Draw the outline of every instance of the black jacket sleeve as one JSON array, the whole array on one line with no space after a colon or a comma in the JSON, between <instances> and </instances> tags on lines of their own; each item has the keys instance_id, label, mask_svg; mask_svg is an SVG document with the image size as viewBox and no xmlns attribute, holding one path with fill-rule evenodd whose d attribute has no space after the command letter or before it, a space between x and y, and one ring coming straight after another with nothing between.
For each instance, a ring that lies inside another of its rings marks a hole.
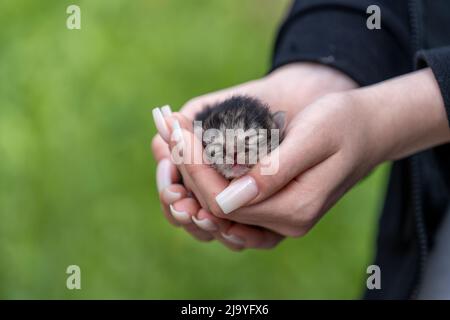
<instances>
[{"instance_id":1,"label":"black jacket sleeve","mask_svg":"<svg viewBox=\"0 0 450 320\"><path fill-rule=\"evenodd\" d=\"M300 0L293 3L290 11L280 29L276 40L272 66L272 70L289 63L301 61L315 62L331 66L344 72L362 86L379 82L413 70L413 62L409 35L408 0ZM381 10L381 29L369 30L365 24L369 15L365 12L370 5L378 5Z\"/></svg>"},{"instance_id":2,"label":"black jacket sleeve","mask_svg":"<svg viewBox=\"0 0 450 320\"><path fill-rule=\"evenodd\" d=\"M417 55L417 62L418 68L430 67L434 73L442 94L448 118L450 125L450 46L446 46L448 47L444 47L421 51Z\"/></svg>"}]
</instances>

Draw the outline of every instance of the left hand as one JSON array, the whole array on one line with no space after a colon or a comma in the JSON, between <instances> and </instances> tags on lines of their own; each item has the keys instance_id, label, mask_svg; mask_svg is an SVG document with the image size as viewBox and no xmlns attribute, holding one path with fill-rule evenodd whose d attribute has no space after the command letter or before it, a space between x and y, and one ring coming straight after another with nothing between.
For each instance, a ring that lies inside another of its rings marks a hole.
<instances>
[{"instance_id":1,"label":"left hand","mask_svg":"<svg viewBox=\"0 0 450 320\"><path fill-rule=\"evenodd\" d=\"M183 177L182 185L178 177L176 167L168 159L170 155L167 143L169 135L165 120L171 112L165 107L163 111L164 115L156 115L156 125L161 135L157 135L153 140L152 145L153 153L158 163L157 176L158 187L163 212L168 220L175 225L180 225L188 232L200 241L218 240L231 249L238 250L245 248L271 248L277 245L284 237L267 229L233 222L228 219L222 219L201 208L200 203L206 208L206 203L186 173ZM357 85L344 74L332 68L316 64L315 63L294 63L281 67L263 78L255 80L233 87L192 99L182 108L181 113L190 119L206 105L222 100L232 95L240 94L258 97L270 105L286 112L288 121L305 106L324 94L353 88ZM191 197L187 190L192 190L195 195Z\"/></svg>"}]
</instances>

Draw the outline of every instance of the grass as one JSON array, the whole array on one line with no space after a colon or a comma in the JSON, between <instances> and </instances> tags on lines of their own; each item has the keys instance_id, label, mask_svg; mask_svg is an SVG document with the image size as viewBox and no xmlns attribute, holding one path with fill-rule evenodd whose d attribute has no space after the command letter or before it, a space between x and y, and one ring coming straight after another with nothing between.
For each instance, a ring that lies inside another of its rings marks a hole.
<instances>
[{"instance_id":1,"label":"grass","mask_svg":"<svg viewBox=\"0 0 450 320\"><path fill-rule=\"evenodd\" d=\"M152 299L175 298L242 298L269 299L359 298L365 283L365 271L372 258L377 217L385 183L386 167L381 168L347 194L306 238L287 240L274 250L233 253L216 243L201 244L167 223L160 212L155 185L155 164L150 153L150 141L155 132L151 116L151 107L169 103L176 108L192 97L262 76L268 70L276 27L286 9L287 1L253 0L242 1L176 0L134 0L59 1L3 0L0 5L0 199L0 298L14 299L97 298ZM81 6L83 29L71 31L65 28L66 6L75 3ZM66 267L72 264L80 265L82 273L82 290L66 290Z\"/></svg>"}]
</instances>

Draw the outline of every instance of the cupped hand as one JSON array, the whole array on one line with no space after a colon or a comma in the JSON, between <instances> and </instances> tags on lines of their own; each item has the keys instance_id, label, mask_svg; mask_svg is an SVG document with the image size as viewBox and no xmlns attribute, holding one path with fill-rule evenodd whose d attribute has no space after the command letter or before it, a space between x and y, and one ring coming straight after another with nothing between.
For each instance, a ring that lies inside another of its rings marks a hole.
<instances>
[{"instance_id":1,"label":"cupped hand","mask_svg":"<svg viewBox=\"0 0 450 320\"><path fill-rule=\"evenodd\" d=\"M285 236L300 236L306 233L331 206L357 181L371 170L381 159L380 155L373 153L368 114L354 102L350 94L332 94L322 98L305 108L294 117L286 128L285 137L280 146L254 166L246 176L234 180L230 183L206 163L191 163L195 153L198 160L202 151L201 143L192 143L197 139L192 132L191 121L182 115L174 113L168 122L171 128L176 121L181 124L182 140L171 141L170 146L173 153L178 153L182 149L183 158L178 167L188 186L200 201L201 205L218 218L226 219L243 224L261 227Z\"/></svg>"},{"instance_id":2,"label":"cupped hand","mask_svg":"<svg viewBox=\"0 0 450 320\"><path fill-rule=\"evenodd\" d=\"M378 164L386 160L398 159L424 149L450 141L450 131L442 97L437 84L430 70L424 70L367 88L326 95L297 113L289 123L283 141L280 146L254 166L248 174L229 183L206 164L183 161L178 167L198 198L203 200L202 206L207 208L215 216L248 225L259 226L286 236L301 236L308 232L330 207L352 186ZM170 145L172 152L181 146L184 156L201 152L192 142L197 138L192 134L190 120L179 114L174 114L169 121L177 138ZM175 123L181 124L183 129L176 128Z\"/></svg>"},{"instance_id":3,"label":"cupped hand","mask_svg":"<svg viewBox=\"0 0 450 320\"><path fill-rule=\"evenodd\" d=\"M284 238L280 234L271 232L264 228L233 222L227 218L221 218L200 207L207 208L208 197L197 190L192 193L186 186L196 189L191 177L185 171L182 185L175 166L170 160L170 153L167 143L170 137L170 130L166 122L161 122L157 127L161 135L157 135L153 140L152 147L155 158L159 162L157 178L163 212L168 220L175 225L181 225L198 240L209 240L216 238L232 249L251 248L269 248L274 246ZM344 75L330 68L318 65L306 63L298 63L282 67L264 78L196 98L188 102L181 110L181 114L185 117L186 123L191 122L196 113L206 105L215 103L236 94L241 94L257 97L270 105L274 111L282 110L286 112L288 121L293 118L305 106L324 94L353 88L356 84ZM163 114L157 115L166 120L170 113L167 108L163 108Z\"/></svg>"}]
</instances>

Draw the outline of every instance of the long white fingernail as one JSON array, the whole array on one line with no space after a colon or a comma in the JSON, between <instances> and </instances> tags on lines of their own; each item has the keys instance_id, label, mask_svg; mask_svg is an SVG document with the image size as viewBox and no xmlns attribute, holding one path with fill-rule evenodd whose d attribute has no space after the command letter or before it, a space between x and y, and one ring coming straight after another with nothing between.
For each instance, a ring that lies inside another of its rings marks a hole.
<instances>
[{"instance_id":1,"label":"long white fingernail","mask_svg":"<svg viewBox=\"0 0 450 320\"><path fill-rule=\"evenodd\" d=\"M221 193L216 196L216 201L224 213L227 214L239 208L244 205L257 196L258 190L255 180L250 176L246 176L233 182L225 189Z\"/></svg>"},{"instance_id":2,"label":"long white fingernail","mask_svg":"<svg viewBox=\"0 0 450 320\"><path fill-rule=\"evenodd\" d=\"M165 158L160 161L157 166L156 177L157 187L159 192L160 192L172 184L170 172L171 162L169 159Z\"/></svg>"},{"instance_id":3,"label":"long white fingernail","mask_svg":"<svg viewBox=\"0 0 450 320\"><path fill-rule=\"evenodd\" d=\"M164 200L167 204L171 204L177 201L181 198L181 193L171 191L167 188L163 190L163 192L162 196Z\"/></svg>"},{"instance_id":4,"label":"long white fingernail","mask_svg":"<svg viewBox=\"0 0 450 320\"><path fill-rule=\"evenodd\" d=\"M162 138L166 141L169 141L170 137L169 135L169 131L165 120L159 108L154 108L152 111L154 121L157 129Z\"/></svg>"},{"instance_id":5,"label":"long white fingernail","mask_svg":"<svg viewBox=\"0 0 450 320\"><path fill-rule=\"evenodd\" d=\"M218 230L218 228L210 219L206 218L202 219L198 219L194 216L192 216L192 219L195 224L200 228L206 231L213 232Z\"/></svg>"},{"instance_id":6,"label":"long white fingernail","mask_svg":"<svg viewBox=\"0 0 450 320\"><path fill-rule=\"evenodd\" d=\"M172 115L172 111L170 106L168 105L164 105L166 106L161 107L161 111L163 116L165 117L170 116Z\"/></svg>"},{"instance_id":7,"label":"long white fingernail","mask_svg":"<svg viewBox=\"0 0 450 320\"><path fill-rule=\"evenodd\" d=\"M183 211L177 211L172 204L171 206L170 204L170 210L173 217L178 221L182 223L188 223L191 221L190 217L188 213Z\"/></svg>"},{"instance_id":8,"label":"long white fingernail","mask_svg":"<svg viewBox=\"0 0 450 320\"><path fill-rule=\"evenodd\" d=\"M245 244L245 241L239 237L234 235L230 234L221 233L222 237L228 241L236 245L241 246Z\"/></svg>"},{"instance_id":9,"label":"long white fingernail","mask_svg":"<svg viewBox=\"0 0 450 320\"><path fill-rule=\"evenodd\" d=\"M173 138L175 142L179 142L183 140L183 135L182 130L180 124L178 120L176 120L173 122L172 129L173 129L172 134L172 138Z\"/></svg>"}]
</instances>

